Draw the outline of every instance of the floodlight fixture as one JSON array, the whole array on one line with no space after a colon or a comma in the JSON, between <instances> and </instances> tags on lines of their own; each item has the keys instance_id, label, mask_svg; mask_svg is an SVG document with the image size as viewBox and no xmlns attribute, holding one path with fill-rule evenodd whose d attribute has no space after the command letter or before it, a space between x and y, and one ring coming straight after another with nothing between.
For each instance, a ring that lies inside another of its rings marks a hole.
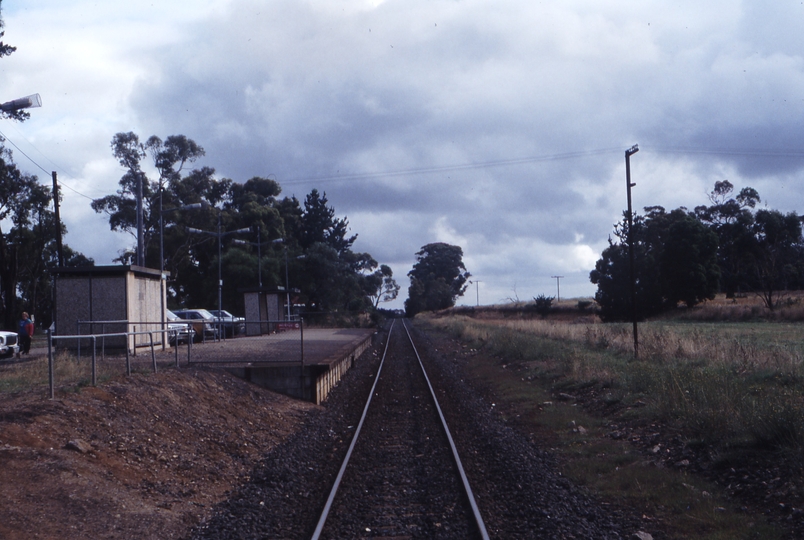
<instances>
[{"instance_id":1,"label":"floodlight fixture","mask_svg":"<svg viewBox=\"0 0 804 540\"><path fill-rule=\"evenodd\" d=\"M40 96L38 93L0 104L0 109L4 112L13 112L24 109L42 107L42 101Z\"/></svg>"},{"instance_id":2,"label":"floodlight fixture","mask_svg":"<svg viewBox=\"0 0 804 540\"><path fill-rule=\"evenodd\" d=\"M634 144L630 149L626 150L626 155L630 156L638 152L639 151L638 144Z\"/></svg>"}]
</instances>

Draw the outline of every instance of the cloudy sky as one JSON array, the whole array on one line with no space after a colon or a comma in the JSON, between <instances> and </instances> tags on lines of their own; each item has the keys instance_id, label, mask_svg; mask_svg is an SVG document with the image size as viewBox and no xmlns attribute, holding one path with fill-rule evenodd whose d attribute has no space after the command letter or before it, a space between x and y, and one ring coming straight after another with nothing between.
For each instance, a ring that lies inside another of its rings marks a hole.
<instances>
[{"instance_id":1,"label":"cloudy sky","mask_svg":"<svg viewBox=\"0 0 804 540\"><path fill-rule=\"evenodd\" d=\"M110 232L107 221L89 208L90 200L114 192L123 171L111 155L110 142L116 132L133 131L141 137L185 134L207 149L201 165L214 166L219 176L242 182L256 175L278 180L285 194L302 198L317 187L359 236L354 248L392 266L406 296L408 272L421 245L444 241L463 247L465 264L476 280L460 303L475 305L556 294L557 275L562 298L594 295L588 276L626 204L624 150L638 143L641 151L631 158L634 208L704 205L715 181L727 179L737 187L754 186L770 208L804 213L804 31L804 5L801 1L499 0L252 0L182 0L107 2L80 0L2 0L6 42L19 49L0 63L0 102L39 92L44 103L25 124L0 121L0 129L21 168L49 183L54 169L65 187L62 217L68 228L67 244L106 265L133 239Z\"/></svg>"}]
</instances>

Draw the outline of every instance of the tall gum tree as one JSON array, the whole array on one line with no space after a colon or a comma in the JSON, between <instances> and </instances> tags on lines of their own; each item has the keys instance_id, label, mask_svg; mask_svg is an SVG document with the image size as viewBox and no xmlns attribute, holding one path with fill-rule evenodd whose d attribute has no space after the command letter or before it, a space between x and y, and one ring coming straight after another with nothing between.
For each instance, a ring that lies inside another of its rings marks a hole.
<instances>
[{"instance_id":1,"label":"tall gum tree","mask_svg":"<svg viewBox=\"0 0 804 540\"><path fill-rule=\"evenodd\" d=\"M466 269L462 260L463 254L461 247L443 243L432 243L424 246L416 254L417 261L408 275L411 281L408 297L405 303L406 313L411 317L420 312L444 309L454 306L458 297L463 295L467 287L467 280L471 275Z\"/></svg>"}]
</instances>

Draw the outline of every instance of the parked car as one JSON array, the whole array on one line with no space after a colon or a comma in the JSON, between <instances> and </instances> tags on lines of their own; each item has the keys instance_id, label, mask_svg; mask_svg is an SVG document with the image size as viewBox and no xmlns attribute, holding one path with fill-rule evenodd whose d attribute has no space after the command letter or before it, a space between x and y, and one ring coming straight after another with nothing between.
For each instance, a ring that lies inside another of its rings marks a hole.
<instances>
[{"instance_id":1,"label":"parked car","mask_svg":"<svg viewBox=\"0 0 804 540\"><path fill-rule=\"evenodd\" d=\"M215 318L210 312L204 309L182 309L173 311L180 319L191 323L195 332L195 342L204 339L216 339L218 336L218 331L215 325Z\"/></svg>"},{"instance_id":2,"label":"parked car","mask_svg":"<svg viewBox=\"0 0 804 540\"><path fill-rule=\"evenodd\" d=\"M215 318L216 324L221 323L225 332L225 336L230 337L245 333L245 318L241 317L237 317L225 310L208 310Z\"/></svg>"},{"instance_id":3,"label":"parked car","mask_svg":"<svg viewBox=\"0 0 804 540\"><path fill-rule=\"evenodd\" d=\"M0 358L9 358L15 356L19 351L18 336L16 332L0 331Z\"/></svg>"},{"instance_id":4,"label":"parked car","mask_svg":"<svg viewBox=\"0 0 804 540\"><path fill-rule=\"evenodd\" d=\"M175 345L178 343L187 343L195 337L196 333L191 323L187 322L182 322L180 317L170 310L166 310L166 318L168 322L167 326L168 334L168 341L170 345Z\"/></svg>"}]
</instances>

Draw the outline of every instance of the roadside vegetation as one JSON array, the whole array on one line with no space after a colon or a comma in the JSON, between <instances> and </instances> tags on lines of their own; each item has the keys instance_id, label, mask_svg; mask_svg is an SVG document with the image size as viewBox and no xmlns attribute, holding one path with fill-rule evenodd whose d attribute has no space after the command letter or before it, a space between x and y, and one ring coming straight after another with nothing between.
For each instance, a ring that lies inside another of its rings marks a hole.
<instances>
[{"instance_id":1,"label":"roadside vegetation","mask_svg":"<svg viewBox=\"0 0 804 540\"><path fill-rule=\"evenodd\" d=\"M631 328L626 324L569 324L538 320L479 321L459 317L432 319L431 322L507 361L528 364L530 376L571 384L606 384L614 399L630 402L646 401L645 414L684 426L708 442L751 441L756 443L800 448L804 439L804 371L801 360L804 349L804 329L799 325L762 322L746 324L693 324L670 321L640 324L640 361L634 361Z\"/></svg>"},{"instance_id":2,"label":"roadside vegetation","mask_svg":"<svg viewBox=\"0 0 804 540\"><path fill-rule=\"evenodd\" d=\"M716 474L701 474L688 460L704 454L708 473L719 468L749 482L737 463L800 463L804 446L804 328L799 324L754 318L751 322L703 322L684 317L640 323L640 359L634 360L631 324L594 322L595 317L577 308L575 320L566 316L570 310L556 306L551 316L536 316L524 309L519 317L475 313L477 318L446 312L418 318L419 322L459 340L469 360L468 366L476 381L494 393L500 411L525 430L534 433L558 455L568 476L605 496L644 510L648 518L657 520L657 530L667 530L672 538L784 538L778 530L751 516L763 512L782 520L799 512L800 495L782 469L766 480L789 485L774 492L771 485L750 511L739 506L754 503L727 498L735 492L714 484ZM720 315L753 309L716 307ZM779 318L784 310L776 309L771 319ZM769 311L761 307L755 313L765 314ZM701 309L698 314L715 319Z\"/></svg>"}]
</instances>

